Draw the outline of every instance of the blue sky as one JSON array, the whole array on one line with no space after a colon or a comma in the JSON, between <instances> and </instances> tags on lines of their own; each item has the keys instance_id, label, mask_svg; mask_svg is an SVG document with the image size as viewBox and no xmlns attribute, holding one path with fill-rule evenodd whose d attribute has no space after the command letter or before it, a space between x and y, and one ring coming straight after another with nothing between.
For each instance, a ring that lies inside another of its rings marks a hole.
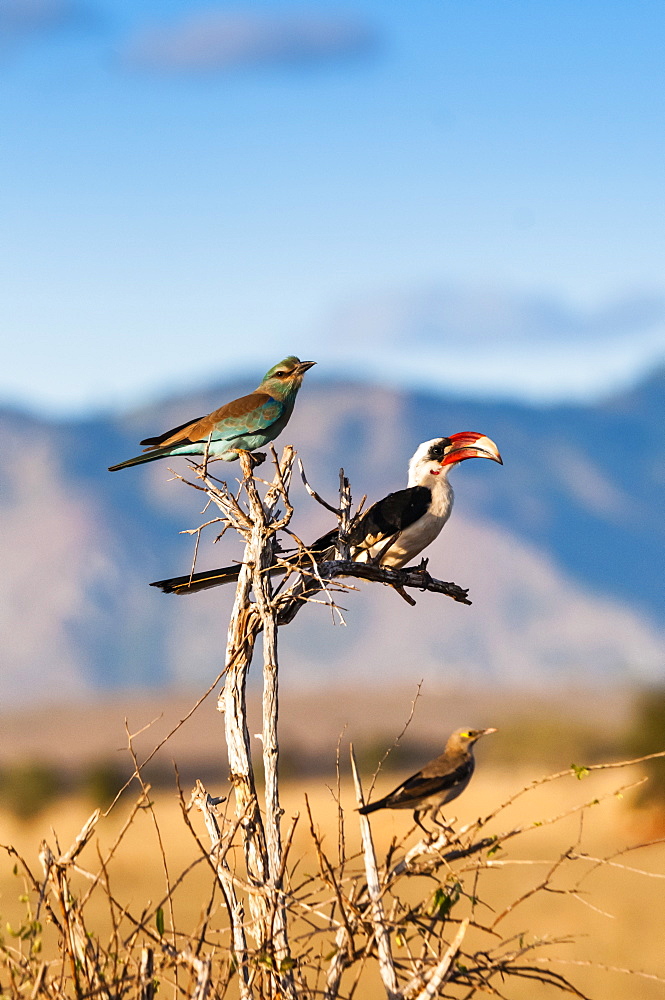
<instances>
[{"instance_id":1,"label":"blue sky","mask_svg":"<svg viewBox=\"0 0 665 1000\"><path fill-rule=\"evenodd\" d=\"M0 11L0 323L6 343L0 379L1 398L63 413L137 402L154 395L244 371L252 381L286 352L319 360L318 375L341 371L389 381L542 399L589 396L629 381L665 355L665 4L660 0L559 0L536 4L531 0L358 0L352 3L305 2L200 3L186 0L3 0Z\"/></svg>"}]
</instances>

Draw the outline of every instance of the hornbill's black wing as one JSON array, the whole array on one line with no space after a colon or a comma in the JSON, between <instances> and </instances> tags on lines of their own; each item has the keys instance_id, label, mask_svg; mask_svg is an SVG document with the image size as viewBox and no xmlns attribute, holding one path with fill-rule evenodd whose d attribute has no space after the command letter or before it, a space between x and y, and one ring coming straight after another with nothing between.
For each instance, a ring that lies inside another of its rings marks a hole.
<instances>
[{"instance_id":1,"label":"hornbill's black wing","mask_svg":"<svg viewBox=\"0 0 665 1000\"><path fill-rule=\"evenodd\" d=\"M356 524L349 536L350 545L361 550L370 548L380 542L386 540L407 528L426 513L431 502L431 490L424 486L415 486L391 493L371 506Z\"/></svg>"}]
</instances>

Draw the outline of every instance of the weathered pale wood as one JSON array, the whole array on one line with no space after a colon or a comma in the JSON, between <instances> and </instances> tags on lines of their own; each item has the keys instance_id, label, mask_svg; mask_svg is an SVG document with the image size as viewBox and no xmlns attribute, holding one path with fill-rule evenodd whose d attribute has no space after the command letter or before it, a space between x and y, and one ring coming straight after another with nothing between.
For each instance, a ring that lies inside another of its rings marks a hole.
<instances>
[{"instance_id":1,"label":"weathered pale wood","mask_svg":"<svg viewBox=\"0 0 665 1000\"><path fill-rule=\"evenodd\" d=\"M217 707L224 713L225 733L231 781L233 785L236 816L240 819L247 877L251 885L261 887L265 885L268 872L264 829L256 789L246 708L246 691L247 677L260 624L260 620L250 602L250 593L252 580L253 537L254 527L243 511L241 517L236 515L235 508L239 506L234 499L234 504L225 503L229 519L247 540L228 630L226 656L226 677ZM249 927L259 951L263 953L268 943L268 908L266 899L261 894L249 894L248 904L251 918ZM239 967L248 967L247 942L237 956ZM251 475L251 467L243 455L241 462L245 476ZM234 942L238 950L242 947L239 936Z\"/></svg>"},{"instance_id":2,"label":"weathered pale wood","mask_svg":"<svg viewBox=\"0 0 665 1000\"><path fill-rule=\"evenodd\" d=\"M388 1000L400 1000L400 996L392 953L389 932L386 922L382 898L382 891L378 874L376 859L369 820L365 815L359 815L368 892L371 901L374 926L374 933L377 946L379 969ZM350 751L351 767L358 804L362 807L365 803L353 748L351 744Z\"/></svg>"},{"instance_id":3,"label":"weathered pale wood","mask_svg":"<svg viewBox=\"0 0 665 1000\"><path fill-rule=\"evenodd\" d=\"M330 963L326 979L326 989L323 1000L337 1000L341 983L342 976L345 970L350 964L349 950L351 943L351 938L346 928L343 924L337 930L335 938L335 953Z\"/></svg>"},{"instance_id":4,"label":"weathered pale wood","mask_svg":"<svg viewBox=\"0 0 665 1000\"><path fill-rule=\"evenodd\" d=\"M45 876L44 891L51 890L62 915L63 943L69 959L77 997L92 992L102 1000L111 1000L111 991L108 986L97 954L81 916L79 899L71 890L69 882L69 870L93 834L101 812L97 808L88 819L75 839L70 849L56 857L45 840L41 844L39 858Z\"/></svg>"},{"instance_id":5,"label":"weathered pale wood","mask_svg":"<svg viewBox=\"0 0 665 1000\"><path fill-rule=\"evenodd\" d=\"M209 855L214 867L225 899L230 922L234 956L238 966L239 986L241 1000L253 1000L254 994L251 985L251 977L247 962L247 942L244 925L245 912L244 905L238 897L233 876L227 861L221 832L215 811L215 800L210 796L201 782L197 781L191 797L191 803L200 810L204 820L210 841L210 850ZM229 835L229 844L236 832L234 828Z\"/></svg>"},{"instance_id":6,"label":"weathered pale wood","mask_svg":"<svg viewBox=\"0 0 665 1000\"><path fill-rule=\"evenodd\" d=\"M339 524L337 542L335 552L335 559L341 561L346 561L350 559L350 551L348 539L348 535L351 522L351 506L352 500L349 481L345 476L343 469L340 469L339 475L340 483L340 487Z\"/></svg>"},{"instance_id":7,"label":"weathered pale wood","mask_svg":"<svg viewBox=\"0 0 665 1000\"><path fill-rule=\"evenodd\" d=\"M249 606L249 595L251 584L251 569L248 544L236 592L229 628L226 659L227 671L224 686L218 707L224 714L226 739L231 781L234 787L236 814L243 817L244 845L248 879L255 884L264 884L267 876L267 862L264 830L257 797L246 709L246 682L260 620Z\"/></svg>"},{"instance_id":8,"label":"weathered pale wood","mask_svg":"<svg viewBox=\"0 0 665 1000\"><path fill-rule=\"evenodd\" d=\"M154 984L154 948L143 946L141 953L140 971L139 978L140 983L139 994L140 1000L154 1000L155 991Z\"/></svg>"},{"instance_id":9,"label":"weathered pale wood","mask_svg":"<svg viewBox=\"0 0 665 1000\"><path fill-rule=\"evenodd\" d=\"M273 919L269 932L273 961L281 995L296 1000L295 985L291 966L292 962L288 942L286 911L280 885L283 858L281 835L281 818L283 813L279 797L278 769L279 757L278 728L278 684L277 629L272 601L272 584L268 570L274 561L274 537L277 526L272 517L279 495L279 487L283 482L284 472L278 466L275 479L263 505L252 478L248 478L245 484L253 527L249 545L252 574L252 587L263 631L263 716L262 741L265 787L265 825L267 868L264 883L272 896ZM283 498L287 506L286 513L278 525L285 527L290 518L291 512L284 488Z\"/></svg>"},{"instance_id":10,"label":"weathered pale wood","mask_svg":"<svg viewBox=\"0 0 665 1000\"><path fill-rule=\"evenodd\" d=\"M469 918L465 918L460 925L456 935L437 966L426 976L426 984L423 990L413 1000L431 1000L437 995L439 987L448 978L451 966L458 953L470 922ZM414 989L418 987L419 983L418 979L414 979L404 987L402 992L404 996L410 996Z\"/></svg>"}]
</instances>

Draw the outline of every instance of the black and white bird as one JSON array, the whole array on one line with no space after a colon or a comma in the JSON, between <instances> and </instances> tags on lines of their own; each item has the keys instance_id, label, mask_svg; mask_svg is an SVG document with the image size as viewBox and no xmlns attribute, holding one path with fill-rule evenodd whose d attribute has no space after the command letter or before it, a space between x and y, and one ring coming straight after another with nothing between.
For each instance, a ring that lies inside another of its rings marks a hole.
<instances>
[{"instance_id":1,"label":"black and white bird","mask_svg":"<svg viewBox=\"0 0 665 1000\"><path fill-rule=\"evenodd\" d=\"M375 559L383 566L399 569L405 566L435 540L446 523L452 510L454 495L448 477L451 469L466 459L485 458L503 464L496 444L488 437L476 432L460 432L447 437L436 438L421 444L409 462L408 488L391 493L371 506L352 528L348 538L351 557L354 561L365 562ZM185 594L236 581L241 568L235 565L155 582L151 584L167 593ZM337 537L337 528L315 540L308 550L319 561L333 558ZM289 560L282 560L282 570L286 561L296 563L304 557L297 553Z\"/></svg>"},{"instance_id":2,"label":"black and white bird","mask_svg":"<svg viewBox=\"0 0 665 1000\"><path fill-rule=\"evenodd\" d=\"M416 823L427 832L420 819L428 814L434 820L442 806L459 796L466 788L473 774L475 766L473 748L477 740L483 736L496 732L494 728L481 729L459 729L449 737L444 752L398 786L383 798L362 807L357 811L365 815L381 809L411 809Z\"/></svg>"}]
</instances>

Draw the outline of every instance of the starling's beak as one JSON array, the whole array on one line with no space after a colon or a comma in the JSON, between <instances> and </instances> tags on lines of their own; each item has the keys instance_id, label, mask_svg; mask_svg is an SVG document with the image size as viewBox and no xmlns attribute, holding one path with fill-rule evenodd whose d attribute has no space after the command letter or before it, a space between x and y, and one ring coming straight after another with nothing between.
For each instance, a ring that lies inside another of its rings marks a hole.
<instances>
[{"instance_id":1,"label":"starling's beak","mask_svg":"<svg viewBox=\"0 0 665 1000\"><path fill-rule=\"evenodd\" d=\"M305 362L300 362L295 370L294 374L301 375L305 375L303 374L317 363L314 361L307 361Z\"/></svg>"},{"instance_id":2,"label":"starling's beak","mask_svg":"<svg viewBox=\"0 0 665 1000\"><path fill-rule=\"evenodd\" d=\"M497 445L487 436L474 432L462 432L449 436L452 445L440 465L448 465L455 464L464 460L477 457L489 459L503 464Z\"/></svg>"},{"instance_id":3,"label":"starling's beak","mask_svg":"<svg viewBox=\"0 0 665 1000\"><path fill-rule=\"evenodd\" d=\"M496 728L488 728L481 731L480 730L479 736L482 736L494 733L498 731Z\"/></svg>"}]
</instances>

